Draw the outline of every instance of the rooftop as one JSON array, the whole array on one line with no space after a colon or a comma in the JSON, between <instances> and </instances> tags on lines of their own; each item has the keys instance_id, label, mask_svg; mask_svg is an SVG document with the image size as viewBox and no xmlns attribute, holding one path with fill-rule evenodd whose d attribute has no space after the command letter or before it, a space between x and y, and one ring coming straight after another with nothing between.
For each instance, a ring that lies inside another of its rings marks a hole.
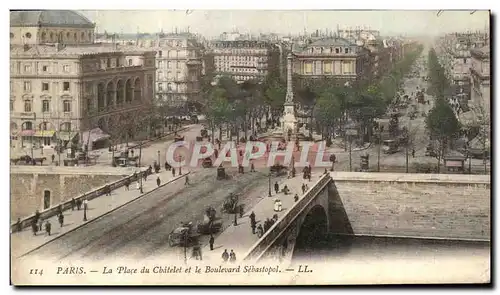
<instances>
[{"instance_id":1,"label":"rooftop","mask_svg":"<svg viewBox=\"0 0 500 295\"><path fill-rule=\"evenodd\" d=\"M50 27L67 27L90 28L94 28L95 24L85 17L75 11L67 10L12 10L10 13L10 27L31 27L35 26Z\"/></svg>"},{"instance_id":2,"label":"rooftop","mask_svg":"<svg viewBox=\"0 0 500 295\"><path fill-rule=\"evenodd\" d=\"M138 54L150 51L148 50L142 49L136 46L128 46L120 45L115 47L113 44L90 44L86 45L66 45L57 50L57 45L40 45L28 46L26 47L21 45L17 46L12 45L10 51L10 57L34 57L69 56L78 56L105 53L117 53Z\"/></svg>"}]
</instances>

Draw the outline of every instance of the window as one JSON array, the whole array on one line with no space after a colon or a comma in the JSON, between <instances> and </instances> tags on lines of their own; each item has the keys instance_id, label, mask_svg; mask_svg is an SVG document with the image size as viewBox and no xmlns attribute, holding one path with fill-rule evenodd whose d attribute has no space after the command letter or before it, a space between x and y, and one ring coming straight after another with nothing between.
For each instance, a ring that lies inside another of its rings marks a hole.
<instances>
[{"instance_id":1,"label":"window","mask_svg":"<svg viewBox=\"0 0 500 295\"><path fill-rule=\"evenodd\" d=\"M48 123L46 122L42 122L40 125L40 129L43 130L48 130Z\"/></svg>"},{"instance_id":2,"label":"window","mask_svg":"<svg viewBox=\"0 0 500 295\"><path fill-rule=\"evenodd\" d=\"M52 33L51 31L49 35L50 37L51 42L52 41L54 37L53 31Z\"/></svg>"},{"instance_id":3,"label":"window","mask_svg":"<svg viewBox=\"0 0 500 295\"><path fill-rule=\"evenodd\" d=\"M85 38L85 34L83 31L81 34L81 40L83 41Z\"/></svg>"},{"instance_id":4,"label":"window","mask_svg":"<svg viewBox=\"0 0 500 295\"><path fill-rule=\"evenodd\" d=\"M68 31L66 35L67 39L70 39L70 34Z\"/></svg>"},{"instance_id":5,"label":"window","mask_svg":"<svg viewBox=\"0 0 500 295\"><path fill-rule=\"evenodd\" d=\"M304 72L307 74L312 74L312 62L308 62L304 63Z\"/></svg>"},{"instance_id":6,"label":"window","mask_svg":"<svg viewBox=\"0 0 500 295\"><path fill-rule=\"evenodd\" d=\"M25 37L29 39L31 38L31 32L30 34L29 32L25 34Z\"/></svg>"},{"instance_id":7,"label":"window","mask_svg":"<svg viewBox=\"0 0 500 295\"><path fill-rule=\"evenodd\" d=\"M329 74L332 73L332 63L330 62L324 62L323 65L323 70L325 74Z\"/></svg>"},{"instance_id":8,"label":"window","mask_svg":"<svg viewBox=\"0 0 500 295\"><path fill-rule=\"evenodd\" d=\"M64 100L63 103L63 112L71 112L71 101L69 100Z\"/></svg>"},{"instance_id":9,"label":"window","mask_svg":"<svg viewBox=\"0 0 500 295\"><path fill-rule=\"evenodd\" d=\"M339 48L335 48L335 53L338 53L336 54L340 53L340 49Z\"/></svg>"},{"instance_id":10,"label":"window","mask_svg":"<svg viewBox=\"0 0 500 295\"><path fill-rule=\"evenodd\" d=\"M45 82L43 82L42 85L42 91L48 91L49 89L49 83Z\"/></svg>"},{"instance_id":11,"label":"window","mask_svg":"<svg viewBox=\"0 0 500 295\"><path fill-rule=\"evenodd\" d=\"M162 83L158 83L158 91L163 91L163 88Z\"/></svg>"},{"instance_id":12,"label":"window","mask_svg":"<svg viewBox=\"0 0 500 295\"><path fill-rule=\"evenodd\" d=\"M176 78L177 80L181 79L181 73L179 70L176 74Z\"/></svg>"},{"instance_id":13,"label":"window","mask_svg":"<svg viewBox=\"0 0 500 295\"><path fill-rule=\"evenodd\" d=\"M106 62L107 63L106 67L109 68L111 67L111 60L109 57Z\"/></svg>"},{"instance_id":14,"label":"window","mask_svg":"<svg viewBox=\"0 0 500 295\"><path fill-rule=\"evenodd\" d=\"M10 37L11 39L14 38L14 34L12 33L10 33Z\"/></svg>"},{"instance_id":15,"label":"window","mask_svg":"<svg viewBox=\"0 0 500 295\"><path fill-rule=\"evenodd\" d=\"M43 100L42 103L42 112L44 112L45 113L50 111L50 104L49 100Z\"/></svg>"},{"instance_id":16,"label":"window","mask_svg":"<svg viewBox=\"0 0 500 295\"><path fill-rule=\"evenodd\" d=\"M171 61L168 61L167 64L167 68L171 68Z\"/></svg>"},{"instance_id":17,"label":"window","mask_svg":"<svg viewBox=\"0 0 500 295\"><path fill-rule=\"evenodd\" d=\"M163 61L158 61L158 67L161 68L163 67Z\"/></svg>"},{"instance_id":18,"label":"window","mask_svg":"<svg viewBox=\"0 0 500 295\"><path fill-rule=\"evenodd\" d=\"M22 130L33 130L33 126L32 122L24 122L21 127L22 127Z\"/></svg>"},{"instance_id":19,"label":"window","mask_svg":"<svg viewBox=\"0 0 500 295\"><path fill-rule=\"evenodd\" d=\"M78 34L74 33L74 37L73 35L75 42L77 39L77 35Z\"/></svg>"},{"instance_id":20,"label":"window","mask_svg":"<svg viewBox=\"0 0 500 295\"><path fill-rule=\"evenodd\" d=\"M132 59L129 59L128 61L128 65L131 66L132 66L133 62Z\"/></svg>"},{"instance_id":21,"label":"window","mask_svg":"<svg viewBox=\"0 0 500 295\"><path fill-rule=\"evenodd\" d=\"M71 123L69 122L64 122L66 123L62 123L60 127L61 131L67 131L65 132L71 131Z\"/></svg>"},{"instance_id":22,"label":"window","mask_svg":"<svg viewBox=\"0 0 500 295\"><path fill-rule=\"evenodd\" d=\"M467 62L467 59L465 57L463 60L464 64L468 63Z\"/></svg>"},{"instance_id":23,"label":"window","mask_svg":"<svg viewBox=\"0 0 500 295\"><path fill-rule=\"evenodd\" d=\"M180 67L180 61L177 61L176 64L176 68L179 69Z\"/></svg>"},{"instance_id":24,"label":"window","mask_svg":"<svg viewBox=\"0 0 500 295\"><path fill-rule=\"evenodd\" d=\"M63 82L63 91L69 91L70 89L70 82Z\"/></svg>"},{"instance_id":25,"label":"window","mask_svg":"<svg viewBox=\"0 0 500 295\"><path fill-rule=\"evenodd\" d=\"M27 112L31 112L32 110L32 102L29 100L25 100L24 103L24 111Z\"/></svg>"},{"instance_id":26,"label":"window","mask_svg":"<svg viewBox=\"0 0 500 295\"><path fill-rule=\"evenodd\" d=\"M161 49L158 53L159 57L162 57L162 52Z\"/></svg>"},{"instance_id":27,"label":"window","mask_svg":"<svg viewBox=\"0 0 500 295\"><path fill-rule=\"evenodd\" d=\"M63 65L63 72L67 72L66 73L70 72L70 68L69 65Z\"/></svg>"},{"instance_id":28,"label":"window","mask_svg":"<svg viewBox=\"0 0 500 295\"><path fill-rule=\"evenodd\" d=\"M31 82L27 81L25 81L24 84L24 91L29 91L27 92L31 91Z\"/></svg>"},{"instance_id":29,"label":"window","mask_svg":"<svg viewBox=\"0 0 500 295\"><path fill-rule=\"evenodd\" d=\"M349 52L349 48L345 48L345 53L348 54Z\"/></svg>"},{"instance_id":30,"label":"window","mask_svg":"<svg viewBox=\"0 0 500 295\"><path fill-rule=\"evenodd\" d=\"M25 65L24 68L24 72L26 73L30 73L31 71L31 65Z\"/></svg>"},{"instance_id":31,"label":"window","mask_svg":"<svg viewBox=\"0 0 500 295\"><path fill-rule=\"evenodd\" d=\"M14 101L12 100L10 100L10 111L14 111Z\"/></svg>"},{"instance_id":32,"label":"window","mask_svg":"<svg viewBox=\"0 0 500 295\"><path fill-rule=\"evenodd\" d=\"M48 66L44 66L46 65L42 66L42 70L43 72L47 72L48 70Z\"/></svg>"}]
</instances>

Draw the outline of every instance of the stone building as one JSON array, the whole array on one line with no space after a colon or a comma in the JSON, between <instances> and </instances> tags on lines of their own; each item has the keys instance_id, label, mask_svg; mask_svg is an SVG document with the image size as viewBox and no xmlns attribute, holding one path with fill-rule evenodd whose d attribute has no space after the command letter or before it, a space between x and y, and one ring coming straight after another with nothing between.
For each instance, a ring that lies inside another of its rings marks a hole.
<instances>
[{"instance_id":1,"label":"stone building","mask_svg":"<svg viewBox=\"0 0 500 295\"><path fill-rule=\"evenodd\" d=\"M265 41L243 40L238 40L234 41L215 41L210 44L209 54L213 56L214 70L214 74L219 77L224 76L231 76L236 82L241 83L250 80L264 81L270 72L275 71L279 71L279 60L280 56L278 47L274 46L273 43Z\"/></svg>"},{"instance_id":2,"label":"stone building","mask_svg":"<svg viewBox=\"0 0 500 295\"><path fill-rule=\"evenodd\" d=\"M300 48L293 48L294 60L293 71L300 87L315 80L326 79L333 80L335 85L345 85L346 81L353 85L366 81L370 76L370 66L371 64L369 51L357 44L350 42L343 38L338 38L333 37L319 40Z\"/></svg>"},{"instance_id":3,"label":"stone building","mask_svg":"<svg viewBox=\"0 0 500 295\"><path fill-rule=\"evenodd\" d=\"M201 94L201 80L204 72L203 63L203 46L197 39L195 35L188 33L173 33L169 34L159 33L156 39L144 40L140 40L138 45L142 48L156 51L156 68L157 68L155 85L156 89L156 97L159 103L165 103L170 106L185 106L187 101L195 101L199 99Z\"/></svg>"},{"instance_id":4,"label":"stone building","mask_svg":"<svg viewBox=\"0 0 500 295\"><path fill-rule=\"evenodd\" d=\"M73 11L16 11L11 13L10 82L11 146L22 149L28 147L39 148L52 148L60 144L63 146L71 140L90 143L89 148L98 145L99 139L124 136L124 122L130 123L131 118L147 107L154 95L155 63L155 53L137 49L136 47L119 46L115 44L94 44L94 24L84 17ZM24 38L16 37L16 34L24 34ZM129 130L128 135L133 136L133 132Z\"/></svg>"},{"instance_id":5,"label":"stone building","mask_svg":"<svg viewBox=\"0 0 500 295\"><path fill-rule=\"evenodd\" d=\"M490 118L490 95L491 91L490 86L490 46L485 46L481 48L471 50L472 61L472 65L470 69L470 73L472 89L470 104L471 102L471 109L474 111L478 105L484 110L479 110L480 112L484 111L488 118Z\"/></svg>"}]
</instances>

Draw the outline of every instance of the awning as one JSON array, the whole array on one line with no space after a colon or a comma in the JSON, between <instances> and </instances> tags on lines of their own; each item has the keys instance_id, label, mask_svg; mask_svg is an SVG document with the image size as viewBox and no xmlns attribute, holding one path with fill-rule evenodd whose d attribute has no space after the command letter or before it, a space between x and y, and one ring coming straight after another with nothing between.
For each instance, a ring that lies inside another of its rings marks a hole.
<instances>
[{"instance_id":1,"label":"awning","mask_svg":"<svg viewBox=\"0 0 500 295\"><path fill-rule=\"evenodd\" d=\"M73 139L76 136L77 132L61 131L59 132L58 133L58 138L61 140L65 141L69 141Z\"/></svg>"},{"instance_id":2,"label":"awning","mask_svg":"<svg viewBox=\"0 0 500 295\"><path fill-rule=\"evenodd\" d=\"M55 132L54 130L40 130L42 131L38 131L33 135L36 137L47 137L49 138L54 136Z\"/></svg>"},{"instance_id":3,"label":"awning","mask_svg":"<svg viewBox=\"0 0 500 295\"><path fill-rule=\"evenodd\" d=\"M19 136L33 136L35 133L35 131L33 130L23 130L19 132Z\"/></svg>"},{"instance_id":4,"label":"awning","mask_svg":"<svg viewBox=\"0 0 500 295\"><path fill-rule=\"evenodd\" d=\"M82 136L83 142L81 143L85 144L88 142L95 142L97 141L106 139L110 137L111 136L105 133L99 128L95 128L91 130L84 132Z\"/></svg>"},{"instance_id":5,"label":"awning","mask_svg":"<svg viewBox=\"0 0 500 295\"><path fill-rule=\"evenodd\" d=\"M463 162L461 161L446 161L446 162L445 166L448 167L461 167L463 166Z\"/></svg>"}]
</instances>

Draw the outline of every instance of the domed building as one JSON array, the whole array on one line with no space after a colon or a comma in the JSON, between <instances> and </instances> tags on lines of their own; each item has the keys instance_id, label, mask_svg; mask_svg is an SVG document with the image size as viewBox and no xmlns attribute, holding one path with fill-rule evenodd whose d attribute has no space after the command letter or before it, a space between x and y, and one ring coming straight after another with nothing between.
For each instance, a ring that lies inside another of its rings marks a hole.
<instances>
[{"instance_id":1,"label":"domed building","mask_svg":"<svg viewBox=\"0 0 500 295\"><path fill-rule=\"evenodd\" d=\"M25 10L23 11L11 11L10 16L10 44L20 44L18 45L31 44L62 43L67 44L90 44L94 43L94 34L95 24L85 17L77 12L66 10Z\"/></svg>"},{"instance_id":2,"label":"domed building","mask_svg":"<svg viewBox=\"0 0 500 295\"><path fill-rule=\"evenodd\" d=\"M125 46L114 43L108 44L94 43L94 34L95 24L77 12L56 10L10 11L10 121L12 154L30 154L33 146L33 155L45 154L42 149L54 150L66 148L76 143L87 145L89 150L108 145L108 138L116 143L121 138L135 138L136 129L129 123L146 111L154 96L155 64L155 51L134 46Z\"/></svg>"}]
</instances>

